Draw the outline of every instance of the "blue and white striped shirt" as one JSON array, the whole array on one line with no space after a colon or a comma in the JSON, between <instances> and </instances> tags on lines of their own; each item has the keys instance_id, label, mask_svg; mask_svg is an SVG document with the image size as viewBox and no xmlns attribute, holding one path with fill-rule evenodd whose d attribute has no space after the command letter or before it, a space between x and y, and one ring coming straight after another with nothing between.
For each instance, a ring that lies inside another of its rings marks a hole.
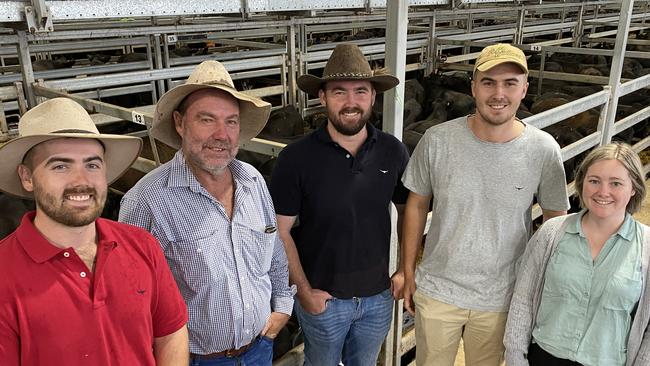
<instances>
[{"instance_id":1,"label":"blue and white striped shirt","mask_svg":"<svg viewBox=\"0 0 650 366\"><path fill-rule=\"evenodd\" d=\"M186 163L182 152L178 151L173 159L147 174L122 199L119 220L145 228L159 240L169 265L188 307L189 314L190 352L198 354L208 354L241 347L251 342L262 330L272 311L290 314L293 305L292 290L288 283L288 264L283 244L276 231L264 230L277 227L272 201L262 176L249 164L234 159L229 166L235 182L234 206L231 221L226 214L223 205L208 193L197 180Z\"/></svg>"}]
</instances>

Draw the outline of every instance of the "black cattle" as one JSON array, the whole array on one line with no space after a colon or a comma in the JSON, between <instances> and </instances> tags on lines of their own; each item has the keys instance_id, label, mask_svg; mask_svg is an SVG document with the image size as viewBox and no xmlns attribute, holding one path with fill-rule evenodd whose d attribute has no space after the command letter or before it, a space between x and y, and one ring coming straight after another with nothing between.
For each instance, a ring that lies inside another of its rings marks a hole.
<instances>
[{"instance_id":1,"label":"black cattle","mask_svg":"<svg viewBox=\"0 0 650 366\"><path fill-rule=\"evenodd\" d=\"M552 61L549 61L544 63L544 69L545 71L556 72L564 72L564 69L561 63ZM529 69L534 70L539 70L541 66L541 64L540 64L533 63L528 65Z\"/></svg>"},{"instance_id":2,"label":"black cattle","mask_svg":"<svg viewBox=\"0 0 650 366\"><path fill-rule=\"evenodd\" d=\"M424 114L428 116L429 120L432 114L443 114L438 109L444 106L446 110L448 120L469 114L473 112L475 107L475 103L471 93L471 82L468 73L455 73L450 75L442 74L433 74L425 79L423 83L425 90Z\"/></svg>"},{"instance_id":3,"label":"black cattle","mask_svg":"<svg viewBox=\"0 0 650 366\"><path fill-rule=\"evenodd\" d=\"M633 79L642 76L643 65L635 59L625 58L623 62L623 67L621 75L622 78L628 78Z\"/></svg>"},{"instance_id":4,"label":"black cattle","mask_svg":"<svg viewBox=\"0 0 650 366\"><path fill-rule=\"evenodd\" d=\"M272 157L270 158L269 158L260 165L258 169L264 178L267 184L270 185L271 181L272 173L275 167L277 160L276 158Z\"/></svg>"},{"instance_id":5,"label":"black cattle","mask_svg":"<svg viewBox=\"0 0 650 366\"><path fill-rule=\"evenodd\" d=\"M537 114L542 112L559 106L567 103L576 99L568 94L555 92L545 93L538 97L534 98L534 101L530 108L530 113Z\"/></svg>"},{"instance_id":6,"label":"black cattle","mask_svg":"<svg viewBox=\"0 0 650 366\"><path fill-rule=\"evenodd\" d=\"M72 67L75 63L75 60L70 60L63 56L58 56L53 59L49 60L37 60L32 63L32 67L33 71L42 71L59 69Z\"/></svg>"},{"instance_id":7,"label":"black cattle","mask_svg":"<svg viewBox=\"0 0 650 366\"><path fill-rule=\"evenodd\" d=\"M449 120L467 115L473 113L475 109L475 99L470 95L451 90L447 90L440 88L433 92L433 100L431 104L432 109L432 113L436 112L435 108L439 106L445 106L447 113L446 119Z\"/></svg>"},{"instance_id":8,"label":"black cattle","mask_svg":"<svg viewBox=\"0 0 650 366\"><path fill-rule=\"evenodd\" d=\"M35 209L34 201L30 200L22 199L0 192L0 216L0 239L4 238L15 230L19 225L23 215L27 212Z\"/></svg>"},{"instance_id":9,"label":"black cattle","mask_svg":"<svg viewBox=\"0 0 650 366\"><path fill-rule=\"evenodd\" d=\"M431 99L431 93L440 88L451 90L465 94L471 95L471 79L469 74L464 72L457 72L449 74L432 74L421 82L425 90L425 99Z\"/></svg>"},{"instance_id":10,"label":"black cattle","mask_svg":"<svg viewBox=\"0 0 650 366\"><path fill-rule=\"evenodd\" d=\"M404 106L403 121L403 127L406 128L417 120L418 120L422 113L422 106L417 100L413 99L407 99Z\"/></svg>"},{"instance_id":11,"label":"black cattle","mask_svg":"<svg viewBox=\"0 0 650 366\"><path fill-rule=\"evenodd\" d=\"M132 53L127 53L123 54L118 57L118 62L121 63L133 62L146 61L148 60L148 57L146 53L130 52Z\"/></svg>"},{"instance_id":12,"label":"black cattle","mask_svg":"<svg viewBox=\"0 0 650 366\"><path fill-rule=\"evenodd\" d=\"M268 120L264 128L260 134L260 137L274 140L279 139L293 138L304 135L304 122L302 117L294 106L289 105L282 108L272 111Z\"/></svg>"},{"instance_id":13,"label":"black cattle","mask_svg":"<svg viewBox=\"0 0 650 366\"><path fill-rule=\"evenodd\" d=\"M584 136L569 126L557 123L543 129L547 132L557 141L561 148L562 147L566 146L584 137ZM575 176L575 171L579 164L583 158L581 154L564 162L566 181L569 182L573 181Z\"/></svg>"},{"instance_id":14,"label":"black cattle","mask_svg":"<svg viewBox=\"0 0 650 366\"><path fill-rule=\"evenodd\" d=\"M102 65L108 63L111 59L111 55L98 53L87 54L87 59L89 60L89 64L92 65Z\"/></svg>"},{"instance_id":15,"label":"black cattle","mask_svg":"<svg viewBox=\"0 0 650 366\"><path fill-rule=\"evenodd\" d=\"M425 102L425 89L420 82L416 79L410 79L405 82L404 91L404 100L407 101L411 99L415 100L421 105Z\"/></svg>"},{"instance_id":16,"label":"black cattle","mask_svg":"<svg viewBox=\"0 0 650 366\"><path fill-rule=\"evenodd\" d=\"M207 43L203 42L194 42L196 43L184 44L179 43L171 47L170 54L171 58L185 57L201 55L206 55L209 53L209 49Z\"/></svg>"}]
</instances>

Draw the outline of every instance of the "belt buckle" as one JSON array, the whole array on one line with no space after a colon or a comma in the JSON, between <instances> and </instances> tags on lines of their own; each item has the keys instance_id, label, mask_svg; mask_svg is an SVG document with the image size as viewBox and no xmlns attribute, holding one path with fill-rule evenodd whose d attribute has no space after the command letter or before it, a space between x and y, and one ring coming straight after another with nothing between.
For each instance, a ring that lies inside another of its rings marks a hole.
<instances>
[{"instance_id":1,"label":"belt buckle","mask_svg":"<svg viewBox=\"0 0 650 366\"><path fill-rule=\"evenodd\" d=\"M236 357L236 352L238 351L234 349L230 349L225 351L225 357L230 358Z\"/></svg>"}]
</instances>

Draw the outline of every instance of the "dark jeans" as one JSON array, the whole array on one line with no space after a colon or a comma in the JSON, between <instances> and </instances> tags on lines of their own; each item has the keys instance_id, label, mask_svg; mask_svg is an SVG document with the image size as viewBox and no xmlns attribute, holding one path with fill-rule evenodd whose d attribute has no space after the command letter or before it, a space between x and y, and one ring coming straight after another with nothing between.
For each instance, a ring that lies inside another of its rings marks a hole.
<instances>
[{"instance_id":1,"label":"dark jeans","mask_svg":"<svg viewBox=\"0 0 650 366\"><path fill-rule=\"evenodd\" d=\"M527 358L530 366L583 366L576 362L569 360L555 357L541 348L537 343L531 343L529 349Z\"/></svg>"}]
</instances>

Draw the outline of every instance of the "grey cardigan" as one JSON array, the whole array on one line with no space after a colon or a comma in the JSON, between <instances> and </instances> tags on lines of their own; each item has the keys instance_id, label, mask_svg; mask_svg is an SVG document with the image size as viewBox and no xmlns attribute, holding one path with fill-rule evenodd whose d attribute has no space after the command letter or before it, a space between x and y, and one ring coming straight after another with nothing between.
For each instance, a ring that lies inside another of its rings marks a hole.
<instances>
[{"instance_id":1,"label":"grey cardigan","mask_svg":"<svg viewBox=\"0 0 650 366\"><path fill-rule=\"evenodd\" d=\"M577 219L578 213L564 216L553 218L544 223L529 241L521 261L514 292L509 311L504 339L506 364L510 366L527 366L528 362L526 358L538 309L540 303L547 263L564 233L567 224ZM632 323L627 345L627 357L626 366L645 366L650 365L650 331L648 325L650 318L650 270L648 264L650 253L650 227L640 224L644 233L637 233L638 237L643 237L642 261L644 276L644 284L636 313Z\"/></svg>"}]
</instances>

